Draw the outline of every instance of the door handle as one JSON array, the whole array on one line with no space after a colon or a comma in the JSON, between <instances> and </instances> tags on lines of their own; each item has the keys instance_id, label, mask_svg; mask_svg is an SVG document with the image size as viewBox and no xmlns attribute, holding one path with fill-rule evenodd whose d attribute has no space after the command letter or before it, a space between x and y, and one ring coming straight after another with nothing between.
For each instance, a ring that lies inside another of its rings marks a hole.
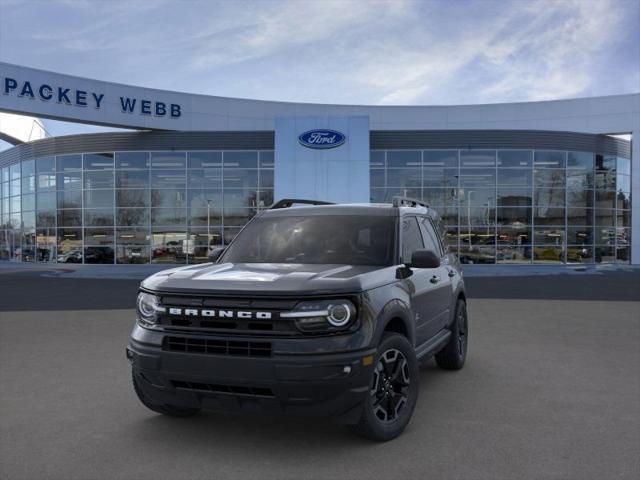
<instances>
[{"instance_id":1,"label":"door handle","mask_svg":"<svg viewBox=\"0 0 640 480\"><path fill-rule=\"evenodd\" d=\"M430 283L435 284L436 284L440 281L440 277L436 275L435 275L431 277L430 282Z\"/></svg>"}]
</instances>

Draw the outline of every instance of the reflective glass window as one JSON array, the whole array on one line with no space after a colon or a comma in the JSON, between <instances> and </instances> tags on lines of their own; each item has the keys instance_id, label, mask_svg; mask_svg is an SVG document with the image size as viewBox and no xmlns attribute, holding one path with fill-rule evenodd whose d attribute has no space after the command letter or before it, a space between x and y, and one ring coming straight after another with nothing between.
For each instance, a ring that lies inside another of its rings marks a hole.
<instances>
[{"instance_id":1,"label":"reflective glass window","mask_svg":"<svg viewBox=\"0 0 640 480\"><path fill-rule=\"evenodd\" d=\"M81 189L83 184L82 183L82 171L66 171L68 172L58 173L57 176L57 189L62 190ZM95 173L94 171L89 173Z\"/></svg>"},{"instance_id":2,"label":"reflective glass window","mask_svg":"<svg viewBox=\"0 0 640 480\"><path fill-rule=\"evenodd\" d=\"M208 168L204 169L189 170L187 174L188 178L187 184L189 188L222 188L222 168ZM261 171L261 175L268 175L267 170ZM273 179L273 174L271 170L271 179Z\"/></svg>"},{"instance_id":3,"label":"reflective glass window","mask_svg":"<svg viewBox=\"0 0 640 480\"><path fill-rule=\"evenodd\" d=\"M85 245L109 245L113 244L114 238L114 231L113 227L95 227L91 228L85 228L84 233L84 241Z\"/></svg>"},{"instance_id":4,"label":"reflective glass window","mask_svg":"<svg viewBox=\"0 0 640 480\"><path fill-rule=\"evenodd\" d=\"M210 151L206 152L187 152L188 169L201 169L220 168L222 165L222 152L216 151Z\"/></svg>"},{"instance_id":5,"label":"reflective glass window","mask_svg":"<svg viewBox=\"0 0 640 480\"><path fill-rule=\"evenodd\" d=\"M22 195L22 210L35 210L35 194L28 194L26 195Z\"/></svg>"},{"instance_id":6,"label":"reflective glass window","mask_svg":"<svg viewBox=\"0 0 640 480\"><path fill-rule=\"evenodd\" d=\"M56 210L56 192L38 192L36 198L37 198L36 202L36 206L38 210Z\"/></svg>"},{"instance_id":7,"label":"reflective glass window","mask_svg":"<svg viewBox=\"0 0 640 480\"><path fill-rule=\"evenodd\" d=\"M114 208L114 190L84 190L84 208Z\"/></svg>"},{"instance_id":8,"label":"reflective glass window","mask_svg":"<svg viewBox=\"0 0 640 480\"><path fill-rule=\"evenodd\" d=\"M150 218L149 209L145 208L118 208L116 212L116 221L118 226L148 226L150 222Z\"/></svg>"},{"instance_id":9,"label":"reflective glass window","mask_svg":"<svg viewBox=\"0 0 640 480\"><path fill-rule=\"evenodd\" d=\"M461 150L460 153L460 168L496 167L496 152L492 150L469 150L471 151Z\"/></svg>"},{"instance_id":10,"label":"reflective glass window","mask_svg":"<svg viewBox=\"0 0 640 480\"><path fill-rule=\"evenodd\" d=\"M376 151L376 150L370 151L370 168L383 168L386 166L385 157L385 151L381 150Z\"/></svg>"},{"instance_id":11,"label":"reflective glass window","mask_svg":"<svg viewBox=\"0 0 640 480\"><path fill-rule=\"evenodd\" d=\"M116 173L116 188L149 188L149 170L118 170Z\"/></svg>"},{"instance_id":12,"label":"reflective glass window","mask_svg":"<svg viewBox=\"0 0 640 480\"><path fill-rule=\"evenodd\" d=\"M617 157L617 167L616 165L617 174L630 175L631 173L631 160L627 158L625 158Z\"/></svg>"},{"instance_id":13,"label":"reflective glass window","mask_svg":"<svg viewBox=\"0 0 640 480\"><path fill-rule=\"evenodd\" d=\"M114 225L114 213L112 209L84 209L84 226L109 226Z\"/></svg>"},{"instance_id":14,"label":"reflective glass window","mask_svg":"<svg viewBox=\"0 0 640 480\"><path fill-rule=\"evenodd\" d=\"M425 169L438 168L452 168L457 169L458 165L458 152L455 150L425 150L423 153L423 165Z\"/></svg>"},{"instance_id":15,"label":"reflective glass window","mask_svg":"<svg viewBox=\"0 0 640 480\"><path fill-rule=\"evenodd\" d=\"M532 204L532 192L530 187L506 187L498 186L498 197L497 206L502 207L530 207Z\"/></svg>"},{"instance_id":16,"label":"reflective glass window","mask_svg":"<svg viewBox=\"0 0 640 480\"><path fill-rule=\"evenodd\" d=\"M57 157L57 171L62 172L72 170L82 170L82 155L78 154L76 155L65 155Z\"/></svg>"},{"instance_id":17,"label":"reflective glass window","mask_svg":"<svg viewBox=\"0 0 640 480\"><path fill-rule=\"evenodd\" d=\"M23 194L28 193L32 193L36 191L36 180L35 182L36 177L32 176L27 176L29 177L22 177L21 184L21 190Z\"/></svg>"},{"instance_id":18,"label":"reflective glass window","mask_svg":"<svg viewBox=\"0 0 640 480\"><path fill-rule=\"evenodd\" d=\"M82 226L82 209L68 209L66 210L57 210L57 227L69 227Z\"/></svg>"},{"instance_id":19,"label":"reflective glass window","mask_svg":"<svg viewBox=\"0 0 640 480\"><path fill-rule=\"evenodd\" d=\"M401 169L395 168L389 168L387 171L387 187L399 187L420 188L422 185L422 172L420 168L405 168Z\"/></svg>"},{"instance_id":20,"label":"reflective glass window","mask_svg":"<svg viewBox=\"0 0 640 480\"><path fill-rule=\"evenodd\" d=\"M36 171L38 174L43 173L55 173L55 157L44 157L36 159Z\"/></svg>"},{"instance_id":21,"label":"reflective glass window","mask_svg":"<svg viewBox=\"0 0 640 480\"><path fill-rule=\"evenodd\" d=\"M534 165L537 169L552 168L565 168L566 164L566 153L559 151L546 151L538 150L534 152Z\"/></svg>"},{"instance_id":22,"label":"reflective glass window","mask_svg":"<svg viewBox=\"0 0 640 480\"><path fill-rule=\"evenodd\" d=\"M86 170L100 170L113 169L114 165L114 158L113 153L95 153L91 154L83 154L83 168Z\"/></svg>"},{"instance_id":23,"label":"reflective glass window","mask_svg":"<svg viewBox=\"0 0 640 480\"><path fill-rule=\"evenodd\" d=\"M169 190L163 189L151 189L151 207L186 207L186 194L184 189L173 189Z\"/></svg>"},{"instance_id":24,"label":"reflective glass window","mask_svg":"<svg viewBox=\"0 0 640 480\"><path fill-rule=\"evenodd\" d=\"M497 155L498 167L506 168L523 167L531 167L533 158L533 152L529 150L498 150Z\"/></svg>"},{"instance_id":25,"label":"reflective glass window","mask_svg":"<svg viewBox=\"0 0 640 480\"><path fill-rule=\"evenodd\" d=\"M146 207L150 206L150 190L144 189L119 189L115 191L116 197L116 203L117 207Z\"/></svg>"},{"instance_id":26,"label":"reflective glass window","mask_svg":"<svg viewBox=\"0 0 640 480\"><path fill-rule=\"evenodd\" d=\"M225 168L258 168L258 153L254 151L225 151L223 154L223 163Z\"/></svg>"},{"instance_id":27,"label":"reflective glass window","mask_svg":"<svg viewBox=\"0 0 640 480\"><path fill-rule=\"evenodd\" d=\"M507 186L530 186L532 183L532 169L520 169L510 168L508 169L498 169L497 174L497 179L498 185Z\"/></svg>"},{"instance_id":28,"label":"reflective glass window","mask_svg":"<svg viewBox=\"0 0 640 480\"><path fill-rule=\"evenodd\" d=\"M105 170L101 171L100 170L96 171L84 171L84 189L112 189L114 185L114 172Z\"/></svg>"},{"instance_id":29,"label":"reflective glass window","mask_svg":"<svg viewBox=\"0 0 640 480\"><path fill-rule=\"evenodd\" d=\"M57 191L57 205L59 209L76 208L82 208L82 192L79 190L71 190L67 191Z\"/></svg>"},{"instance_id":30,"label":"reflective glass window","mask_svg":"<svg viewBox=\"0 0 640 480\"><path fill-rule=\"evenodd\" d=\"M466 168L460 170L459 185L461 188L466 187L493 187L496 182L496 173L494 168Z\"/></svg>"},{"instance_id":31,"label":"reflective glass window","mask_svg":"<svg viewBox=\"0 0 640 480\"><path fill-rule=\"evenodd\" d=\"M250 187L258 187L258 169L253 169L251 170L227 168L225 167L223 171L223 182L225 188Z\"/></svg>"},{"instance_id":32,"label":"reflective glass window","mask_svg":"<svg viewBox=\"0 0 640 480\"><path fill-rule=\"evenodd\" d=\"M420 151L404 150L398 151L387 151L387 167L391 168L396 167L420 167L422 162L422 155Z\"/></svg>"},{"instance_id":33,"label":"reflective glass window","mask_svg":"<svg viewBox=\"0 0 640 480\"><path fill-rule=\"evenodd\" d=\"M150 162L150 156L148 152L119 152L115 154L115 167L118 169L148 169Z\"/></svg>"},{"instance_id":34,"label":"reflective glass window","mask_svg":"<svg viewBox=\"0 0 640 480\"><path fill-rule=\"evenodd\" d=\"M186 170L170 170L157 170L151 172L151 184L152 188L185 188L186 184Z\"/></svg>"},{"instance_id":35,"label":"reflective glass window","mask_svg":"<svg viewBox=\"0 0 640 480\"><path fill-rule=\"evenodd\" d=\"M587 152L567 152L567 168L571 169L573 168L577 168L590 171L594 169L594 154Z\"/></svg>"},{"instance_id":36,"label":"reflective glass window","mask_svg":"<svg viewBox=\"0 0 640 480\"><path fill-rule=\"evenodd\" d=\"M22 162L22 171L21 173L22 177L35 175L35 160L26 160Z\"/></svg>"},{"instance_id":37,"label":"reflective glass window","mask_svg":"<svg viewBox=\"0 0 640 480\"><path fill-rule=\"evenodd\" d=\"M458 168L450 168L430 167L428 168L424 168L422 172L423 178L423 186L426 187L449 188L447 187L456 188L458 185Z\"/></svg>"},{"instance_id":38,"label":"reflective glass window","mask_svg":"<svg viewBox=\"0 0 640 480\"><path fill-rule=\"evenodd\" d=\"M186 165L186 156L185 152L151 152L151 167L154 169L184 169Z\"/></svg>"},{"instance_id":39,"label":"reflective glass window","mask_svg":"<svg viewBox=\"0 0 640 480\"><path fill-rule=\"evenodd\" d=\"M264 169L259 171L259 188L274 188L274 170L266 170Z\"/></svg>"},{"instance_id":40,"label":"reflective glass window","mask_svg":"<svg viewBox=\"0 0 640 480\"><path fill-rule=\"evenodd\" d=\"M272 151L261 151L259 156L260 166L262 168L274 168L274 152Z\"/></svg>"},{"instance_id":41,"label":"reflective glass window","mask_svg":"<svg viewBox=\"0 0 640 480\"><path fill-rule=\"evenodd\" d=\"M113 245L103 245L99 246L89 246L84 248L84 263L89 264L110 264L114 263L115 251L114 253Z\"/></svg>"},{"instance_id":42,"label":"reflective glass window","mask_svg":"<svg viewBox=\"0 0 640 480\"><path fill-rule=\"evenodd\" d=\"M186 225L186 209L164 208L151 208L151 224L154 226L181 226Z\"/></svg>"}]
</instances>

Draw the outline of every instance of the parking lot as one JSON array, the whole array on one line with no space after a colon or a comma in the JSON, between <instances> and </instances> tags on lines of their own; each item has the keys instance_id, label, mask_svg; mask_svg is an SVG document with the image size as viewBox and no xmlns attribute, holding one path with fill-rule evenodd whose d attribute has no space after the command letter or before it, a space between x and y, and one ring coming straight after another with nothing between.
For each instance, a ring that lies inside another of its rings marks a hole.
<instances>
[{"instance_id":1,"label":"parking lot","mask_svg":"<svg viewBox=\"0 0 640 480\"><path fill-rule=\"evenodd\" d=\"M422 367L420 399L409 427L402 437L385 444L372 443L351 435L349 431L324 420L206 413L186 420L160 417L141 406L132 390L124 348L134 319L133 302L138 281L44 277L41 272L10 272L0 272L0 479L233 479L238 478L309 479L354 478L567 479L638 478L640 443L640 272L525 277L469 278L471 333L470 354L467 366L460 372L443 372L430 361Z\"/></svg>"}]
</instances>

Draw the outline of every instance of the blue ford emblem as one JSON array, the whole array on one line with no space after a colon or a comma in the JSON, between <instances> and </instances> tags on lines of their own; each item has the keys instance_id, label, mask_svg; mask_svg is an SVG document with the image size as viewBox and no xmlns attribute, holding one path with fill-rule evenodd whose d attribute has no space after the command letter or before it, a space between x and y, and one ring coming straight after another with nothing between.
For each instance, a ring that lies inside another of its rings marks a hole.
<instances>
[{"instance_id":1,"label":"blue ford emblem","mask_svg":"<svg viewBox=\"0 0 640 480\"><path fill-rule=\"evenodd\" d=\"M302 133L298 138L300 144L306 147L316 149L325 149L334 148L344 144L346 140L346 136L340 132L328 129L315 129Z\"/></svg>"}]
</instances>

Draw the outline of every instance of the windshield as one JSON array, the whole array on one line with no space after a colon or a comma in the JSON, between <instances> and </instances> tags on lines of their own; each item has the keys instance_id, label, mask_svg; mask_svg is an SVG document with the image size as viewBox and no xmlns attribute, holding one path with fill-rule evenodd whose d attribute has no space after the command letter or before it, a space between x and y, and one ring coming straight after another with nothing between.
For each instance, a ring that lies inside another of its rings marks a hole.
<instances>
[{"instance_id":1,"label":"windshield","mask_svg":"<svg viewBox=\"0 0 640 480\"><path fill-rule=\"evenodd\" d=\"M221 262L246 263L340 264L355 265L391 265L393 258L394 234L395 217L380 216L344 215L335 216L315 215L305 216L263 217L250 222L227 249L222 258Z\"/></svg>"}]
</instances>

